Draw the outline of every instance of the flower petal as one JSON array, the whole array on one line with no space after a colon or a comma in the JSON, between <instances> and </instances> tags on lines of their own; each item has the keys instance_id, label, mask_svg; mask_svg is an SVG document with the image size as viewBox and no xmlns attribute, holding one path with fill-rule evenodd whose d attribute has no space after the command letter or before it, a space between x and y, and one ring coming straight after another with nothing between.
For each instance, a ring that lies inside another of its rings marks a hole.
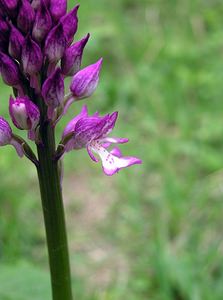
<instances>
[{"instance_id":1,"label":"flower petal","mask_svg":"<svg viewBox=\"0 0 223 300\"><path fill-rule=\"evenodd\" d=\"M106 137L101 140L104 144L104 142L107 143L113 143L117 144L115 143L121 144L126 143L130 140L126 138L110 137Z\"/></svg>"},{"instance_id":2,"label":"flower petal","mask_svg":"<svg viewBox=\"0 0 223 300\"><path fill-rule=\"evenodd\" d=\"M105 126L103 128L102 132L102 136L106 136L107 135L112 131L114 127L118 116L118 112L113 112L112 114L107 116Z\"/></svg>"},{"instance_id":3,"label":"flower petal","mask_svg":"<svg viewBox=\"0 0 223 300\"><path fill-rule=\"evenodd\" d=\"M106 175L110 176L116 173L121 169L127 167L128 167L134 164L141 164L141 160L135 157L118 157L122 154L116 149L114 150L113 155L111 151L110 153L98 143L94 142L90 144L91 150L97 153L100 157L102 162L103 170Z\"/></svg>"},{"instance_id":4,"label":"flower petal","mask_svg":"<svg viewBox=\"0 0 223 300\"><path fill-rule=\"evenodd\" d=\"M90 157L94 162L99 162L99 161L94 155L92 152L91 148L88 146L87 145L87 150Z\"/></svg>"},{"instance_id":5,"label":"flower petal","mask_svg":"<svg viewBox=\"0 0 223 300\"><path fill-rule=\"evenodd\" d=\"M110 152L110 154L111 154L119 158L123 156L122 155L121 151L118 147L114 147Z\"/></svg>"},{"instance_id":6,"label":"flower petal","mask_svg":"<svg viewBox=\"0 0 223 300\"><path fill-rule=\"evenodd\" d=\"M88 115L88 110L86 105L85 104L82 108L81 112L68 123L65 128L63 132L63 137L65 137L65 136L73 131L74 131L76 123L82 118L85 117L89 116Z\"/></svg>"}]
</instances>

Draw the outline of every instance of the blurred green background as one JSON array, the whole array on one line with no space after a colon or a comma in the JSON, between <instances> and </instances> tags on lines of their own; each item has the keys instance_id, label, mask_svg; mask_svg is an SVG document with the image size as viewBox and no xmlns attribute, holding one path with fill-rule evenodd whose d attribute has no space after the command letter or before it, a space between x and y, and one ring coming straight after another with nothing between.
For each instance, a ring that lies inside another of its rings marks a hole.
<instances>
[{"instance_id":1,"label":"blurred green background","mask_svg":"<svg viewBox=\"0 0 223 300\"><path fill-rule=\"evenodd\" d=\"M75 299L82 300L222 300L223 296L223 149L223 3L219 0L112 0L88 0L80 2L78 39L90 31L91 38L85 51L83 66L93 63L102 56L104 60L100 83L92 99L74 104L58 128L58 139L63 127L70 118L79 112L83 103L87 103L91 114L97 110L103 113L119 110L119 117L114 135L129 138L130 142L122 148L124 154L137 156L143 159L143 165L129 168L112 177L107 177L102 173L100 165L92 162L85 151L70 152L65 159L64 198L68 230ZM50 300L50 288L42 213L35 169L26 159L19 159L11 147L2 147L0 158L0 300L31 300ZM10 90L1 83L0 113L9 120L7 109Z\"/></svg>"}]
</instances>

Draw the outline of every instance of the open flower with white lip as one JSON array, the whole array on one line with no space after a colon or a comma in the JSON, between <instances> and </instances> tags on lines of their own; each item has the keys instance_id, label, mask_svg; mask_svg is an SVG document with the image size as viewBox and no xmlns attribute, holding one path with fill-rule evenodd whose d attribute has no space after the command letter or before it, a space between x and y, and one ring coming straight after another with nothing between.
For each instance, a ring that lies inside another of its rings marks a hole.
<instances>
[{"instance_id":1,"label":"open flower with white lip","mask_svg":"<svg viewBox=\"0 0 223 300\"><path fill-rule=\"evenodd\" d=\"M111 144L120 144L128 142L128 139L124 138L110 137L108 135L113 129L115 125L117 119L118 113L116 112L100 117L97 113L92 116L88 116L87 108L88 107L84 106L80 114L70 121L65 128L63 134L63 140L66 136L71 135L71 137L65 145L65 151L67 152L73 149L79 149L86 148L90 157L93 161L98 162L99 160L94 154L98 155L101 160L104 173L110 176L114 174L123 168L130 166L134 164L141 164L141 160L136 157L128 157L122 156L120 150L116 147L109 151L108 149Z\"/></svg>"}]
</instances>

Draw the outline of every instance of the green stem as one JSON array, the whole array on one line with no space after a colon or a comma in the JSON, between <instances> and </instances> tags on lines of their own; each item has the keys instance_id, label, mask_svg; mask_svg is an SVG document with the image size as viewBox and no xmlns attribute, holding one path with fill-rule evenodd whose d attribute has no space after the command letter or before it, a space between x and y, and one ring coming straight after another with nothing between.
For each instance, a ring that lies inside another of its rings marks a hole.
<instances>
[{"instance_id":1,"label":"green stem","mask_svg":"<svg viewBox=\"0 0 223 300\"><path fill-rule=\"evenodd\" d=\"M42 201L47 241L51 276L52 294L54 300L72 300L71 280L70 271L68 249L67 238L65 224L64 212L61 187L60 182L60 178L58 170L58 163L53 159L55 151L55 141L54 130L49 123L46 122L42 124L40 131L40 135L42 138L42 144L37 147L38 152L39 164L37 168Z\"/></svg>"}]
</instances>

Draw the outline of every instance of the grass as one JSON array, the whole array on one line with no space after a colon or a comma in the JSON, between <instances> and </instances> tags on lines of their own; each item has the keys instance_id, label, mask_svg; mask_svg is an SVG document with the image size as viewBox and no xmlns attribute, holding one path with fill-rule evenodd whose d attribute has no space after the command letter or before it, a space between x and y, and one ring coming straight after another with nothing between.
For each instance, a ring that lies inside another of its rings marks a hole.
<instances>
[{"instance_id":1,"label":"grass","mask_svg":"<svg viewBox=\"0 0 223 300\"><path fill-rule=\"evenodd\" d=\"M84 151L68 153L65 162L64 193L69 236L74 288L77 300L120 300L124 298L131 300L222 300L223 262L222 226L223 134L222 102L223 86L223 33L222 20L223 4L219 1L183 0L155 1L143 0L138 2L130 0L98 1L87 0L81 3L78 38L90 32L91 38L85 52L83 66L92 63L103 55L104 63L98 90L88 104L91 112L98 110L103 113L119 109L119 119L114 134L130 138L130 143L123 147L123 152L130 155L137 155L143 159L143 165L130 168L111 178L107 178L102 174L100 166L91 162ZM1 147L0 164L0 275L1 280L9 280L8 284L0 286L0 298L4 300L19 300L28 298L33 286L39 284L41 292L36 292L36 299L47 299L47 261L44 232L35 170L29 163L16 157L13 149ZM7 117L7 105L9 89L1 84L1 114ZM67 121L80 110L82 103L73 106L58 128L59 133ZM21 295L15 296L10 290L10 280L13 288L18 285ZM22 272L25 280L16 280Z\"/></svg>"}]
</instances>

